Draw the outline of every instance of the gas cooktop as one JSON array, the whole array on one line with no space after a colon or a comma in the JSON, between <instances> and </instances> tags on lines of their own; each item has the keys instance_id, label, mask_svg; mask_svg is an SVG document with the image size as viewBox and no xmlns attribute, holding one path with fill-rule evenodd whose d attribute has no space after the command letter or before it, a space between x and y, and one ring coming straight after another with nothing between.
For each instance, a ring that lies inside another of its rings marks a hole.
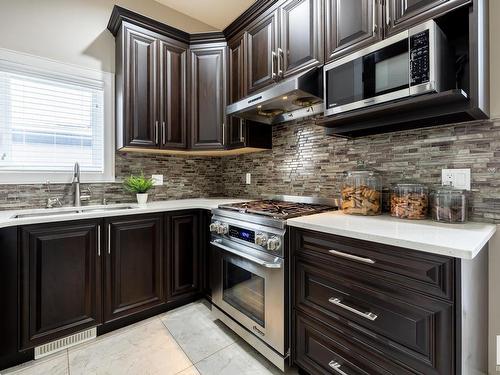
<instances>
[{"instance_id":1,"label":"gas cooktop","mask_svg":"<svg viewBox=\"0 0 500 375\"><path fill-rule=\"evenodd\" d=\"M258 200L239 203L219 205L219 209L236 211L242 213L246 213L266 216L278 219L288 219L294 217L309 215L336 209L336 207L331 205L307 203L301 203L297 202L269 199L267 200Z\"/></svg>"}]
</instances>

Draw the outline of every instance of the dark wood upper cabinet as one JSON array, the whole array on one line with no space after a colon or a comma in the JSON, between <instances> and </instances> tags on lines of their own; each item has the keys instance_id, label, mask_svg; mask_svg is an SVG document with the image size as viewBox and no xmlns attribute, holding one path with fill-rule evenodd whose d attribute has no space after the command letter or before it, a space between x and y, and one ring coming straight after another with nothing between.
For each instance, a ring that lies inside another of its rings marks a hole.
<instances>
[{"instance_id":1,"label":"dark wood upper cabinet","mask_svg":"<svg viewBox=\"0 0 500 375\"><path fill-rule=\"evenodd\" d=\"M162 148L176 148L183 149L187 148L187 107L186 103L187 97L186 93L187 85L187 46L180 43L168 42L164 40L160 40L159 45L159 79L160 83L159 90L159 106L161 130L161 144Z\"/></svg>"},{"instance_id":2,"label":"dark wood upper cabinet","mask_svg":"<svg viewBox=\"0 0 500 375\"><path fill-rule=\"evenodd\" d=\"M104 296L104 318L106 322L134 314L164 303L163 274L163 245L162 232L163 220L162 215L148 215L144 216L125 217L105 220L106 236L105 281Z\"/></svg>"},{"instance_id":3,"label":"dark wood upper cabinet","mask_svg":"<svg viewBox=\"0 0 500 375\"><path fill-rule=\"evenodd\" d=\"M24 350L101 324L101 254L98 242L100 226L95 220L69 223L56 223L28 226L21 229L21 345Z\"/></svg>"},{"instance_id":4,"label":"dark wood upper cabinet","mask_svg":"<svg viewBox=\"0 0 500 375\"><path fill-rule=\"evenodd\" d=\"M326 60L330 61L376 42L382 39L382 8L378 0L326 0Z\"/></svg>"},{"instance_id":5,"label":"dark wood upper cabinet","mask_svg":"<svg viewBox=\"0 0 500 375\"><path fill-rule=\"evenodd\" d=\"M123 94L123 103L119 103L117 107L123 110L123 120L124 140L118 138L118 145L145 148L157 148L159 144L159 134L156 105L157 101L157 50L158 42L156 38L131 27L126 26L122 29L123 37L123 76L124 84L123 93L117 89L117 97L120 101ZM120 138L120 132L116 132Z\"/></svg>"},{"instance_id":6,"label":"dark wood upper cabinet","mask_svg":"<svg viewBox=\"0 0 500 375\"><path fill-rule=\"evenodd\" d=\"M228 53L229 57L228 66L228 76L229 82L228 99L228 105L235 102L246 96L246 63L245 59L246 55L245 51L246 45L246 32L244 34L235 38L228 43ZM228 120L229 125L227 146L230 148L244 147L244 120L236 117L230 117Z\"/></svg>"},{"instance_id":7,"label":"dark wood upper cabinet","mask_svg":"<svg viewBox=\"0 0 500 375\"><path fill-rule=\"evenodd\" d=\"M217 46L209 45L203 45L190 49L190 61L191 81L190 85L191 129L191 149L222 149L225 142L225 130L226 84L227 81L225 76L226 70L227 47L225 43Z\"/></svg>"},{"instance_id":8,"label":"dark wood upper cabinet","mask_svg":"<svg viewBox=\"0 0 500 375\"><path fill-rule=\"evenodd\" d=\"M277 79L277 57L278 35L278 19L279 15L278 10L273 10L260 18L248 28L247 63L247 86L249 93L266 86Z\"/></svg>"},{"instance_id":9,"label":"dark wood upper cabinet","mask_svg":"<svg viewBox=\"0 0 500 375\"><path fill-rule=\"evenodd\" d=\"M278 75L284 78L322 64L324 60L323 47L323 1L319 0L289 0L280 7L280 24L281 28L280 39L281 48L278 48Z\"/></svg>"},{"instance_id":10,"label":"dark wood upper cabinet","mask_svg":"<svg viewBox=\"0 0 500 375\"><path fill-rule=\"evenodd\" d=\"M423 22L432 18L449 10L467 3L471 3L471 0L387 0L385 5L386 31L387 35L391 35L401 31L419 23Z\"/></svg>"},{"instance_id":11,"label":"dark wood upper cabinet","mask_svg":"<svg viewBox=\"0 0 500 375\"><path fill-rule=\"evenodd\" d=\"M200 215L199 211L189 211L185 212L173 213L167 215L167 285L167 302L174 302L181 299L189 298L201 292L201 279L202 273L200 269L201 252L200 251L200 238L201 234L199 225L200 221Z\"/></svg>"}]
</instances>

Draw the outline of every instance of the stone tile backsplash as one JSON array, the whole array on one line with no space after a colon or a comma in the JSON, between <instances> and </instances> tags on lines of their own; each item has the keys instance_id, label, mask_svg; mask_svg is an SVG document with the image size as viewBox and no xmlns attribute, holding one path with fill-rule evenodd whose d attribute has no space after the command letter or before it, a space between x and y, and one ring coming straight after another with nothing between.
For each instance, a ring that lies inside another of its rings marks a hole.
<instances>
[{"instance_id":1,"label":"stone tile backsplash","mask_svg":"<svg viewBox=\"0 0 500 375\"><path fill-rule=\"evenodd\" d=\"M338 197L344 171L353 168L360 159L383 173L385 187L400 180L404 174L411 179L431 185L440 184L441 168L472 168L471 220L500 223L500 121L482 121L371 136L351 140L324 136L324 129L309 121L278 125L273 128L273 150L252 154L220 158L186 157L124 153L116 153L116 175L118 180L133 173L164 174L164 186L156 187L151 194L153 200L224 196L257 198L265 194L281 194L332 197ZM44 207L49 194L45 185L0 185L0 210L37 207ZM92 203L100 203L104 196L109 203L135 201L135 197L124 191L121 182L111 184L92 184ZM57 196L67 204L71 204L71 184L51 185L52 196ZM252 182L249 186L245 184L245 172L252 172ZM90 186L83 183L82 190Z\"/></svg>"}]
</instances>

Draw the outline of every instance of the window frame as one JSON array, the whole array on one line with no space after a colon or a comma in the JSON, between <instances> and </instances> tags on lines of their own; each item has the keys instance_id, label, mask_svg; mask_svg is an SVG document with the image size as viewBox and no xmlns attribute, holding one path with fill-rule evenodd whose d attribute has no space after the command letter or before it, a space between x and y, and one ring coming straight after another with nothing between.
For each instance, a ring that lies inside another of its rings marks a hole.
<instances>
[{"instance_id":1,"label":"window frame","mask_svg":"<svg viewBox=\"0 0 500 375\"><path fill-rule=\"evenodd\" d=\"M98 81L102 82L104 90L103 95L103 102L104 106L103 117L103 153L104 169L103 173L81 171L81 178L83 183L115 183L115 78L113 73L91 69L19 52L0 48L0 66L11 66L15 69L21 69L50 78L69 80L89 81L93 82ZM32 171L21 171L17 172L11 171L0 171L0 184L40 184L48 182L55 183L71 183L73 176L72 172L65 171Z\"/></svg>"}]
</instances>

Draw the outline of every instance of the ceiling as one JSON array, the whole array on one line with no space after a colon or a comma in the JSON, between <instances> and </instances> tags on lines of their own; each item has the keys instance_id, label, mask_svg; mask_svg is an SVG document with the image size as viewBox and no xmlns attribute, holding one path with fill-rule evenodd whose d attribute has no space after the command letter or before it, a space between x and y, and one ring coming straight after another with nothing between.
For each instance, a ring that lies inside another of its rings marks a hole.
<instances>
[{"instance_id":1,"label":"ceiling","mask_svg":"<svg viewBox=\"0 0 500 375\"><path fill-rule=\"evenodd\" d=\"M253 4L257 0L172 0L156 0L157 2L176 10L202 22L219 30L223 30L227 26Z\"/></svg>"}]
</instances>

